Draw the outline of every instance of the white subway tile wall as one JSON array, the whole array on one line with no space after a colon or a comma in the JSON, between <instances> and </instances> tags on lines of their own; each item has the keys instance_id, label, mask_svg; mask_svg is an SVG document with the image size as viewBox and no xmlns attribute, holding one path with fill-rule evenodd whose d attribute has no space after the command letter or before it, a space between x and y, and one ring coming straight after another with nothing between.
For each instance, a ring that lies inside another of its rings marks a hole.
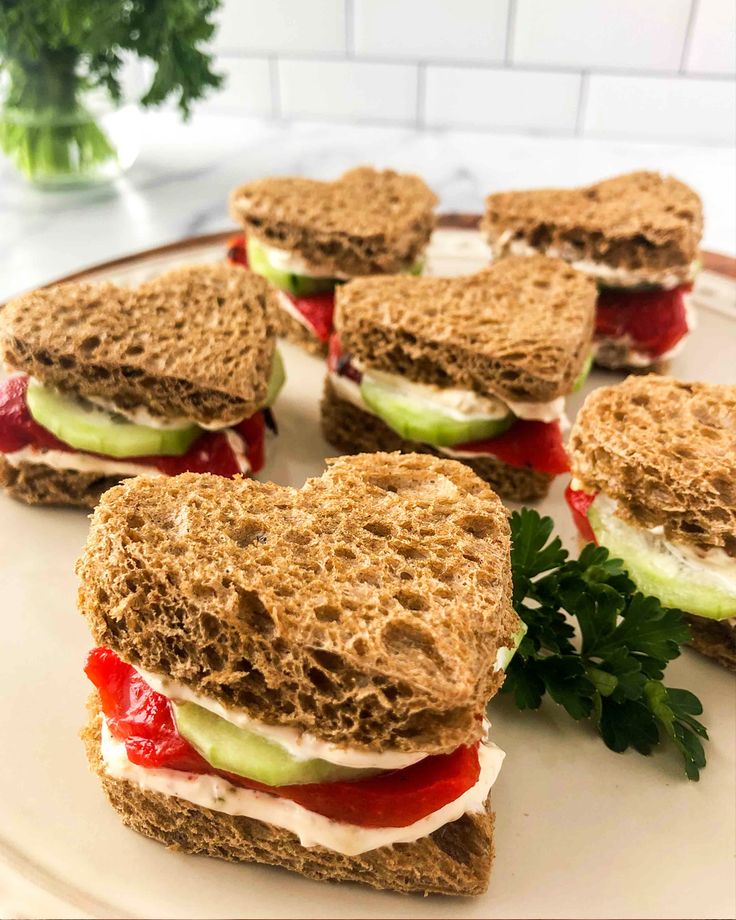
<instances>
[{"instance_id":1,"label":"white subway tile wall","mask_svg":"<svg viewBox=\"0 0 736 920\"><path fill-rule=\"evenodd\" d=\"M543 134L597 136L719 144L736 143L736 0L224 0L214 47L228 87L210 99L209 108L265 117L407 124L434 129L446 127Z\"/></svg>"}]
</instances>

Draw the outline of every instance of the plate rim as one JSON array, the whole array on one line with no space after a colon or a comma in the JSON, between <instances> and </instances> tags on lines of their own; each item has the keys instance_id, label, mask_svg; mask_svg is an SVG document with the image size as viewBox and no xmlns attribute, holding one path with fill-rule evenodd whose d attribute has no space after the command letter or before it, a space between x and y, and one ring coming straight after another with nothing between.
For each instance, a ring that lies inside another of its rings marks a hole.
<instances>
[{"instance_id":1,"label":"plate rim","mask_svg":"<svg viewBox=\"0 0 736 920\"><path fill-rule=\"evenodd\" d=\"M58 284L83 280L89 275L117 269L138 261L158 256L170 255L195 247L223 243L240 232L236 226L232 228L204 234L187 236L168 243L146 248L112 259L89 265L70 273L55 278L35 288L44 289ZM438 214L436 229L477 230L482 217L481 213L471 212L446 212ZM701 250L704 269L727 278L736 280L736 258L723 253L709 250ZM1 308L11 299L0 302Z\"/></svg>"}]
</instances>

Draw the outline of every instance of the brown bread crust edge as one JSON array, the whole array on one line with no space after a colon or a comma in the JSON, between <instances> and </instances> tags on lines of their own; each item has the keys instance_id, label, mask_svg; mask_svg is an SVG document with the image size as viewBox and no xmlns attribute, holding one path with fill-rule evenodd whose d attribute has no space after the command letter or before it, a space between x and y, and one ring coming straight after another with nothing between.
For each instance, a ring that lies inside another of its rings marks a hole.
<instances>
[{"instance_id":1,"label":"brown bread crust edge","mask_svg":"<svg viewBox=\"0 0 736 920\"><path fill-rule=\"evenodd\" d=\"M17 466L11 465L0 453L0 485L9 496L21 502L31 505L48 505L67 506L91 509L95 507L101 495L110 488L119 483L123 477L107 477L94 473L82 473L71 470L56 470L42 464L21 463Z\"/></svg>"},{"instance_id":2,"label":"brown bread crust edge","mask_svg":"<svg viewBox=\"0 0 736 920\"><path fill-rule=\"evenodd\" d=\"M319 357L327 357L327 343L324 343L299 322L282 309L280 309L278 319L278 332L279 336L294 344L303 348L309 353Z\"/></svg>"},{"instance_id":3,"label":"brown bread crust edge","mask_svg":"<svg viewBox=\"0 0 736 920\"><path fill-rule=\"evenodd\" d=\"M355 406L337 396L328 378L326 382L321 407L321 422L324 438L341 452L348 454L379 451L394 451L428 453L438 457L446 457L442 453L426 445L404 440L376 416L362 411ZM458 458L460 462L468 466L495 491L504 499L515 501L531 501L540 499L547 495L553 476L530 469L514 467L492 457L482 457L477 460Z\"/></svg>"},{"instance_id":4,"label":"brown bread crust edge","mask_svg":"<svg viewBox=\"0 0 736 920\"><path fill-rule=\"evenodd\" d=\"M99 777L108 799L128 827L179 852L201 854L236 862L254 862L284 868L318 881L349 881L362 883L377 889L409 893L457 895L480 895L487 889L493 857L493 815L488 797L485 814L467 815L414 842L379 848L356 856L344 856L321 847L303 848L296 836L285 830L250 818L233 816L194 805L181 799L141 789L129 781L112 778L106 775L100 755L100 722L96 693L90 702L91 717L82 734L90 767Z\"/></svg>"},{"instance_id":5,"label":"brown bread crust edge","mask_svg":"<svg viewBox=\"0 0 736 920\"><path fill-rule=\"evenodd\" d=\"M689 645L700 653L715 660L724 667L731 671L736 672L736 627L724 622L716 621L686 613L685 618L690 628L692 637Z\"/></svg>"}]
</instances>

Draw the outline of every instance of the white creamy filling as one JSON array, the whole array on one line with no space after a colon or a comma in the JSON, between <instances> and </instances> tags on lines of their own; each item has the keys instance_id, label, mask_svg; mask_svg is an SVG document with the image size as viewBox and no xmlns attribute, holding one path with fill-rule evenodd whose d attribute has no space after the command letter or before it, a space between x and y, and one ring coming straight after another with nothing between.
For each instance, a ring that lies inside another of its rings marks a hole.
<instances>
[{"instance_id":1,"label":"white creamy filling","mask_svg":"<svg viewBox=\"0 0 736 920\"><path fill-rule=\"evenodd\" d=\"M395 374L366 367L359 362L353 360L353 365L365 375L425 403L438 406L450 416L461 421L468 421L477 418L503 418L510 411L519 418L547 422L560 421L564 429L569 426L565 411L565 397L560 397L547 402L533 402L502 399L496 396L484 396L470 390L414 382ZM330 372L330 378L337 391L341 386L335 382L338 377L350 383L353 388L345 387L345 393L349 388L352 395L343 397L365 411L370 411L365 405L360 394L360 386L349 378Z\"/></svg>"},{"instance_id":2,"label":"white creamy filling","mask_svg":"<svg viewBox=\"0 0 736 920\"><path fill-rule=\"evenodd\" d=\"M567 262L575 269L599 281L622 287L631 287L643 284L655 284L666 289L674 288L694 279L700 265L696 259L688 265L684 274L670 269L634 270L609 265L605 263L586 259L577 259L574 247L560 247L552 245L543 250L536 248L523 239L512 239L514 231L506 230L491 246L495 257L505 251L512 255L529 256L542 254L554 258L559 258Z\"/></svg>"},{"instance_id":3,"label":"white creamy filling","mask_svg":"<svg viewBox=\"0 0 736 920\"><path fill-rule=\"evenodd\" d=\"M176 797L196 805L231 815L248 817L286 830L297 836L301 845L306 848L320 846L347 856L354 856L380 847L417 840L428 835L468 813L483 814L488 794L499 773L505 754L495 745L487 741L479 745L480 776L475 785L453 801L410 825L398 828L366 828L330 819L310 811L290 800L278 798L267 793L238 787L217 776L192 774L168 769L143 767L129 762L124 744L113 738L103 717L101 729L101 754L106 773L113 778L130 781L142 789Z\"/></svg>"},{"instance_id":4,"label":"white creamy filling","mask_svg":"<svg viewBox=\"0 0 736 920\"><path fill-rule=\"evenodd\" d=\"M259 240L258 242L271 266L280 271L316 278L338 278L342 280L349 280L349 275L318 267L308 263L297 254L269 246Z\"/></svg>"},{"instance_id":5,"label":"white creamy filling","mask_svg":"<svg viewBox=\"0 0 736 920\"><path fill-rule=\"evenodd\" d=\"M151 688L174 701L194 703L237 726L258 734L262 737L281 746L296 760L320 759L341 766L356 768L372 768L384 770L402 769L427 757L427 753L391 751L377 752L353 749L323 741L313 735L287 725L269 724L253 718L241 710L226 706L211 698L193 691L187 686L170 678L141 669L135 669Z\"/></svg>"},{"instance_id":6,"label":"white creamy filling","mask_svg":"<svg viewBox=\"0 0 736 920\"><path fill-rule=\"evenodd\" d=\"M309 321L295 306L287 295L282 291L276 289L276 295L281 309L307 329L311 334L316 336L316 329Z\"/></svg>"},{"instance_id":7,"label":"white creamy filling","mask_svg":"<svg viewBox=\"0 0 736 920\"><path fill-rule=\"evenodd\" d=\"M146 476L158 476L163 474L154 467L141 464L127 463L123 460L114 458L106 459L78 452L69 452L57 450L41 450L27 446L15 452L3 454L4 459L12 466L17 467L22 463L43 465L53 469L89 473L111 477Z\"/></svg>"},{"instance_id":8,"label":"white creamy filling","mask_svg":"<svg viewBox=\"0 0 736 920\"><path fill-rule=\"evenodd\" d=\"M660 525L650 528L639 528L621 518L625 526L642 530L649 535L654 547L673 556L693 574L689 575L695 583L704 582L717 585L736 596L736 560L720 548L703 549L694 545L670 541L664 537L664 526ZM617 516L618 502L602 492L596 498L596 506L601 508L603 514Z\"/></svg>"},{"instance_id":9,"label":"white creamy filling","mask_svg":"<svg viewBox=\"0 0 736 920\"><path fill-rule=\"evenodd\" d=\"M120 415L132 423L160 430L178 429L192 426L196 426L209 431L217 431L233 425L239 424L246 416L236 419L217 419L204 423L192 420L182 416L164 417L153 415L146 407L121 408L112 401L97 396L83 398L110 413Z\"/></svg>"},{"instance_id":10,"label":"white creamy filling","mask_svg":"<svg viewBox=\"0 0 736 920\"><path fill-rule=\"evenodd\" d=\"M12 466L17 467L22 463L42 465L53 469L95 474L110 477L159 476L164 474L154 466L138 463L128 462L124 459L99 457L74 450L69 452L58 450L48 450L27 446L15 452L3 454L4 459ZM245 441L233 429L225 429L222 433L227 439L242 475L248 473L251 468L246 453Z\"/></svg>"}]
</instances>

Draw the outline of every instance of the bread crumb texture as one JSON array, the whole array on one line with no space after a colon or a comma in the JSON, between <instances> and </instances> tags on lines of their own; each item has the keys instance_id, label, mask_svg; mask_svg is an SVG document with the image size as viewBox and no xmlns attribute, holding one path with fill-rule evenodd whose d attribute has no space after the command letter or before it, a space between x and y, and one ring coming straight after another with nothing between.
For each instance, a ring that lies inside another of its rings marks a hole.
<instances>
[{"instance_id":1,"label":"bread crumb texture","mask_svg":"<svg viewBox=\"0 0 736 920\"><path fill-rule=\"evenodd\" d=\"M442 456L441 452L428 445L405 440L384 423L381 419L338 397L328 378L321 405L321 423L325 439L343 454L373 451L425 452L438 457ZM492 456L480 456L476 459L464 458L460 461L471 469L504 499L516 501L529 501L543 498L548 492L553 476L527 468L511 466Z\"/></svg>"},{"instance_id":2,"label":"bread crumb texture","mask_svg":"<svg viewBox=\"0 0 736 920\"><path fill-rule=\"evenodd\" d=\"M426 383L467 388L516 400L547 401L567 393L580 372L591 347L597 291L594 283L562 261L541 257L510 257L470 276L446 278L424 277L359 278L337 289L335 324L344 349L367 365Z\"/></svg>"},{"instance_id":3,"label":"bread crumb texture","mask_svg":"<svg viewBox=\"0 0 736 920\"><path fill-rule=\"evenodd\" d=\"M230 212L247 232L267 245L297 254L309 264L340 274L354 275L399 272L411 265L426 247L435 223L434 208L438 199L420 177L388 170L380 171L364 166L349 170L334 182L291 177L258 179L235 189L230 195Z\"/></svg>"},{"instance_id":4,"label":"bread crumb texture","mask_svg":"<svg viewBox=\"0 0 736 920\"><path fill-rule=\"evenodd\" d=\"M264 402L275 343L277 301L267 281L238 267L214 264L180 267L131 289L108 283L74 282L30 292L9 302L1 314L3 358L10 367L27 372L47 385L84 396L107 398L123 409L142 406L158 417L183 416L206 425L213 420L237 421L254 413Z\"/></svg>"},{"instance_id":5,"label":"bread crumb texture","mask_svg":"<svg viewBox=\"0 0 736 920\"><path fill-rule=\"evenodd\" d=\"M478 739L484 703L500 686L504 673L492 671L498 647L509 645L520 623L510 603L509 529L505 510L493 491L464 465L423 455L373 454L328 461L328 471L299 490L250 480L191 474L165 479L134 478L105 493L94 514L86 549L78 565L80 607L98 644L113 648L124 660L183 682L191 688L267 722L288 724L332 741L370 750L447 751Z\"/></svg>"},{"instance_id":6,"label":"bread crumb texture","mask_svg":"<svg viewBox=\"0 0 736 920\"><path fill-rule=\"evenodd\" d=\"M628 269L659 269L689 265L698 255L703 223L702 201L689 186L674 178L650 171L638 171L617 176L588 186L571 189L548 188L496 193L486 197L486 212L481 226L492 245L506 230L543 252L550 246L561 247L573 258L589 259Z\"/></svg>"},{"instance_id":7,"label":"bread crumb texture","mask_svg":"<svg viewBox=\"0 0 736 920\"><path fill-rule=\"evenodd\" d=\"M126 825L178 852L206 855L236 862L252 862L281 867L318 881L353 881L379 889L421 894L480 895L487 889L493 857L493 817L489 796L484 814L468 814L415 842L383 847L355 856L345 856L318 846L304 849L296 836L285 830L250 818L229 815L191 804L184 800L141 789L131 782L111 778L104 771L99 748L99 702L97 697L90 708L91 718L82 735L91 768L99 775L106 795Z\"/></svg>"},{"instance_id":8,"label":"bread crumb texture","mask_svg":"<svg viewBox=\"0 0 736 920\"><path fill-rule=\"evenodd\" d=\"M618 385L596 389L586 399L571 432L569 447L573 476L581 480L586 491L601 491L619 502L623 515L642 527L663 526L667 539L722 549L736 557L736 386L681 382L671 377L631 376Z\"/></svg>"}]
</instances>

